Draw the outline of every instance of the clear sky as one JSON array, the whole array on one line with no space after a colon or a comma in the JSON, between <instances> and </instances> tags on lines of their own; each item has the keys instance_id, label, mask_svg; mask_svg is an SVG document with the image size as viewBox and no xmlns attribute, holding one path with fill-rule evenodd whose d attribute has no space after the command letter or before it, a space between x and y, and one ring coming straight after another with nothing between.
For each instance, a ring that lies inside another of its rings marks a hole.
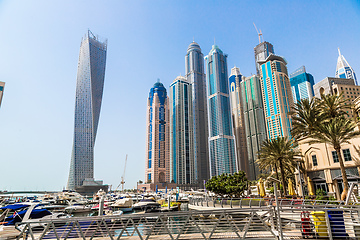
<instances>
[{"instance_id":1,"label":"clear sky","mask_svg":"<svg viewBox=\"0 0 360 240\"><path fill-rule=\"evenodd\" d=\"M174 79L185 71L185 56L188 45L195 39L206 56L214 42L228 55L229 72L234 65L240 68L242 74L246 76L255 73L254 48L258 43L258 38L253 22L262 30L264 39L274 45L275 53L287 58L289 74L303 64L317 82L328 76L334 76L339 48L360 78L360 4L358 0L288 1L263 0L259 1L221 0L160 0L112 1L74 0L48 1L9 0L0 2L0 81L6 82L3 102L0 111L0 167L1 171L0 190L61 190L67 182L72 147L77 66L81 39L89 28L92 32L108 39L107 62L102 107L95 148L95 177L114 187L118 185L124 170L125 155L129 154L125 178L125 188L133 188L138 180L144 180L146 120L146 111L148 92L158 78L168 87Z\"/></svg>"}]
</instances>

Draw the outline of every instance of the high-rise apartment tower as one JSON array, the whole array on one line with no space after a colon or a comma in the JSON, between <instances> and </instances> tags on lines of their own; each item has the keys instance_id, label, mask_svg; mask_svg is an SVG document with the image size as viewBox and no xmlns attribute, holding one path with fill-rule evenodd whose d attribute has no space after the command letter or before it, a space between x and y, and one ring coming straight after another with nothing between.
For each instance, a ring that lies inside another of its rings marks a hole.
<instances>
[{"instance_id":1,"label":"high-rise apartment tower","mask_svg":"<svg viewBox=\"0 0 360 240\"><path fill-rule=\"evenodd\" d=\"M288 79L287 63L284 58L273 54L271 54L263 61L259 61L260 67L261 84L265 118L268 138L271 139L279 137L291 137L290 131L291 129L291 120L289 114L293 105L293 100L289 78Z\"/></svg>"},{"instance_id":2,"label":"high-rise apartment tower","mask_svg":"<svg viewBox=\"0 0 360 240\"><path fill-rule=\"evenodd\" d=\"M259 75L260 75L260 65L259 61L264 61L270 54L274 54L274 49L272 44L268 42L265 41L260 43L254 48L255 57L256 69L256 74Z\"/></svg>"},{"instance_id":3,"label":"high-rise apartment tower","mask_svg":"<svg viewBox=\"0 0 360 240\"><path fill-rule=\"evenodd\" d=\"M240 74L240 69L236 67L231 69L231 74L229 78L230 96L231 107L233 128L234 130L236 148L235 149L237 161L237 166L238 170L244 171L249 177L249 166L247 148L245 127L244 120L243 108L241 104L241 95L240 86L241 82L244 77Z\"/></svg>"},{"instance_id":4,"label":"high-rise apartment tower","mask_svg":"<svg viewBox=\"0 0 360 240\"><path fill-rule=\"evenodd\" d=\"M227 63L227 56L220 50L218 46L213 45L211 50L205 58L207 69L206 77L207 81L208 108L209 114L208 118L209 124L209 144L210 166L210 177L219 175L223 173L229 173L231 174L237 171L235 148L235 142L232 127L231 113L228 82Z\"/></svg>"},{"instance_id":5,"label":"high-rise apartment tower","mask_svg":"<svg viewBox=\"0 0 360 240\"><path fill-rule=\"evenodd\" d=\"M69 177L67 188L74 190L88 186L102 186L102 181L94 181L94 148L99 120L103 91L105 72L107 45L107 40L102 41L89 30L81 42L77 76L76 97L75 105L74 138Z\"/></svg>"},{"instance_id":6,"label":"high-rise apartment tower","mask_svg":"<svg viewBox=\"0 0 360 240\"><path fill-rule=\"evenodd\" d=\"M179 185L190 184L195 184L195 174L193 140L192 96L192 86L185 77L179 76L173 82L170 86L169 95L169 108L170 116L169 120L170 130L170 181L173 182L173 181Z\"/></svg>"},{"instance_id":7,"label":"high-rise apartment tower","mask_svg":"<svg viewBox=\"0 0 360 240\"><path fill-rule=\"evenodd\" d=\"M204 57L199 46L196 42L192 42L189 46L185 58L186 79L192 86L192 107L193 129L194 160L195 172L195 178L198 184L203 188L203 182L209 179L209 159L208 136L207 102L206 91L206 82L204 70Z\"/></svg>"},{"instance_id":8,"label":"high-rise apartment tower","mask_svg":"<svg viewBox=\"0 0 360 240\"><path fill-rule=\"evenodd\" d=\"M261 87L260 78L256 75L252 75L254 76L247 77L240 82L241 97L240 101L242 105L244 118L246 137L247 146L248 152L248 160L249 170L247 175L248 179L252 180L256 180L259 173L258 163L256 163L257 155L260 149L263 142L267 139L267 134L265 124L264 111L262 99Z\"/></svg>"},{"instance_id":9,"label":"high-rise apartment tower","mask_svg":"<svg viewBox=\"0 0 360 240\"><path fill-rule=\"evenodd\" d=\"M169 162L169 113L167 92L163 84L158 81L154 85L150 90L147 109L147 133L146 152L145 179L145 183L162 183L169 182L170 178L169 173L170 169Z\"/></svg>"}]
</instances>

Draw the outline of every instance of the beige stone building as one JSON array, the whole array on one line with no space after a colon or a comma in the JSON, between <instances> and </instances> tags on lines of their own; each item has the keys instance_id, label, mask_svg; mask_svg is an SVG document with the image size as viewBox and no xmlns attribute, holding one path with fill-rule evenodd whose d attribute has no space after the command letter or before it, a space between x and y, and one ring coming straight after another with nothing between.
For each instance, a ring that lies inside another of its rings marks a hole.
<instances>
[{"instance_id":1,"label":"beige stone building","mask_svg":"<svg viewBox=\"0 0 360 240\"><path fill-rule=\"evenodd\" d=\"M338 157L336 151L328 144L314 144L300 143L299 147L303 156L304 156L305 166L308 175L313 182L315 190L320 188L323 189L330 194L334 194L339 197L343 189L342 177ZM349 183L354 182L360 182L360 177L359 173L360 167L360 138L352 139L351 144L343 145L341 151Z\"/></svg>"}]
</instances>

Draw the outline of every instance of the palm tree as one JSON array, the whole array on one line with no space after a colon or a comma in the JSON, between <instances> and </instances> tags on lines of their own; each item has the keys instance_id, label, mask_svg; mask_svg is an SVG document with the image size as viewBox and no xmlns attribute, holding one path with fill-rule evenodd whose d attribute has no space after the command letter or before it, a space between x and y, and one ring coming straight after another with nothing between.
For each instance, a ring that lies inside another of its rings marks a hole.
<instances>
[{"instance_id":1,"label":"palm tree","mask_svg":"<svg viewBox=\"0 0 360 240\"><path fill-rule=\"evenodd\" d=\"M259 169L266 169L271 168L277 165L279 166L281 176L281 180L283 187L283 192L285 196L286 194L285 173L285 169L290 169L294 170L296 165L295 159L301 156L300 152L296 149L297 145L294 141L285 137L279 137L272 139L264 141L258 154L258 158L256 161L259 165Z\"/></svg>"},{"instance_id":2,"label":"palm tree","mask_svg":"<svg viewBox=\"0 0 360 240\"><path fill-rule=\"evenodd\" d=\"M345 105L346 100L343 98L342 94L338 95L322 95L321 99L313 98L311 101L307 100L302 100L297 103L290 114L292 115L292 120L293 128L291 133L298 142L307 138L307 143L328 143L334 148L337 153L343 181L344 185L344 189L341 195L341 199L345 200L348 190L348 182L341 152L341 145L347 143L353 138L360 135L360 131L355 131L355 125L351 120L346 118L347 114L345 110L349 107Z\"/></svg>"}]
</instances>

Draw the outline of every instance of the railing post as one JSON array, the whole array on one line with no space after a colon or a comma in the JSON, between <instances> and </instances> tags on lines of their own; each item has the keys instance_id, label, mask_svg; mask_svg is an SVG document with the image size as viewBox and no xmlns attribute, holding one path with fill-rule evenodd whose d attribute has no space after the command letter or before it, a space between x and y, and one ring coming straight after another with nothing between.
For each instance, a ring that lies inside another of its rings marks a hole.
<instances>
[{"instance_id":1,"label":"railing post","mask_svg":"<svg viewBox=\"0 0 360 240\"><path fill-rule=\"evenodd\" d=\"M242 208L242 197L239 202L239 207Z\"/></svg>"},{"instance_id":2,"label":"railing post","mask_svg":"<svg viewBox=\"0 0 360 240\"><path fill-rule=\"evenodd\" d=\"M223 208L223 198L221 198L221 208Z\"/></svg>"},{"instance_id":3,"label":"railing post","mask_svg":"<svg viewBox=\"0 0 360 240\"><path fill-rule=\"evenodd\" d=\"M283 240L283 236L281 220L279 204L278 197L276 182L272 183L274 184L274 189L275 197L276 207L277 219L279 238L279 240Z\"/></svg>"},{"instance_id":4,"label":"railing post","mask_svg":"<svg viewBox=\"0 0 360 240\"><path fill-rule=\"evenodd\" d=\"M232 203L232 197L230 200L230 207L233 208Z\"/></svg>"}]
</instances>

